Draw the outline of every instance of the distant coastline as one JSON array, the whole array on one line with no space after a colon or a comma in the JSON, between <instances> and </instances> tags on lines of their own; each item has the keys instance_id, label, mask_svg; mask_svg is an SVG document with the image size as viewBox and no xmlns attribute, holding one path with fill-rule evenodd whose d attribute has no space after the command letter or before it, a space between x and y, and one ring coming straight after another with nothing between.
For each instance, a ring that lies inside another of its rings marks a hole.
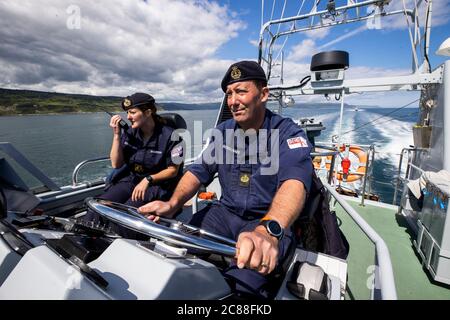
<instances>
[{"instance_id":1,"label":"distant coastline","mask_svg":"<svg viewBox=\"0 0 450 320\"><path fill-rule=\"evenodd\" d=\"M123 112L119 105L123 97L107 96L96 96L76 94L70 94L24 90L4 89L0 88L0 116L37 115L74 114L102 112L105 110L112 112ZM207 110L220 108L220 102L214 103L190 104L180 103L162 102L157 104L158 110L163 111L180 110L197 110L202 109Z\"/></svg>"},{"instance_id":2,"label":"distant coastline","mask_svg":"<svg viewBox=\"0 0 450 320\"><path fill-rule=\"evenodd\" d=\"M97 96L77 94L71 94L26 90L6 89L0 88L0 116L40 115L76 114L104 112L105 110L116 113L123 112L120 106L122 97L110 96ZM159 102L157 105L158 110L168 112L176 110L219 110L221 102L200 103ZM296 103L296 107L314 108L327 107L333 107L340 108L340 104L331 102L323 103L306 102L304 103ZM362 105L356 106L345 103L345 108L351 108L352 112L357 106L359 110L377 106L368 106ZM271 104L276 102L269 102Z\"/></svg>"}]
</instances>

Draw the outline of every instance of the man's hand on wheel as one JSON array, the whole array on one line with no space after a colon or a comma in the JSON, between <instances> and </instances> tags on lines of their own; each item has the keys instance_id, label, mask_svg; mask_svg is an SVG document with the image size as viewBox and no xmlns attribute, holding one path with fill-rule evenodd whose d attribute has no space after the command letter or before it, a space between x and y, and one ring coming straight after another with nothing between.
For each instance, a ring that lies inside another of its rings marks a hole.
<instances>
[{"instance_id":1,"label":"man's hand on wheel","mask_svg":"<svg viewBox=\"0 0 450 320\"><path fill-rule=\"evenodd\" d=\"M278 239L270 235L266 232L264 227L257 227L254 231L248 232L243 232L239 235L236 247L237 268L242 268L246 267L257 270L260 273L264 275L268 274L274 270L277 264L278 254Z\"/></svg>"},{"instance_id":2,"label":"man's hand on wheel","mask_svg":"<svg viewBox=\"0 0 450 320\"><path fill-rule=\"evenodd\" d=\"M150 220L155 221L153 222L158 222L159 218L159 216L163 216L169 218L170 218L174 215L175 211L172 207L169 202L167 202L156 200L158 201L153 201L149 203L138 208L138 212L139 212L144 215Z\"/></svg>"}]
</instances>

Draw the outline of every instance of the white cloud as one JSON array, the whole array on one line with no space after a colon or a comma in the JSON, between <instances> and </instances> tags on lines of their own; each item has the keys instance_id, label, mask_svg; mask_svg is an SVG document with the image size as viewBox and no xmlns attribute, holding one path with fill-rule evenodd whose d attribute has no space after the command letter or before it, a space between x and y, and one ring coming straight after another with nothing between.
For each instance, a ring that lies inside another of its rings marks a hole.
<instances>
[{"instance_id":1,"label":"white cloud","mask_svg":"<svg viewBox=\"0 0 450 320\"><path fill-rule=\"evenodd\" d=\"M369 78L374 78L387 77L404 75L411 74L411 69L389 69L378 67L356 66L350 66L350 68L346 70L346 74L345 75L346 79Z\"/></svg>"},{"instance_id":2,"label":"white cloud","mask_svg":"<svg viewBox=\"0 0 450 320\"><path fill-rule=\"evenodd\" d=\"M251 45L255 46L253 47L258 47L259 45L259 40L257 40L253 39L249 41Z\"/></svg>"},{"instance_id":3,"label":"white cloud","mask_svg":"<svg viewBox=\"0 0 450 320\"><path fill-rule=\"evenodd\" d=\"M318 50L321 51L326 48L331 46L342 41L346 39L354 36L357 34L358 34L367 29L365 25L362 26L356 29L346 33L343 35L319 47Z\"/></svg>"},{"instance_id":4,"label":"white cloud","mask_svg":"<svg viewBox=\"0 0 450 320\"><path fill-rule=\"evenodd\" d=\"M292 47L292 49L288 56L288 59L296 62L300 62L306 59L310 59L312 55L320 51L317 48L314 40L310 39L304 39L302 42Z\"/></svg>"},{"instance_id":5,"label":"white cloud","mask_svg":"<svg viewBox=\"0 0 450 320\"><path fill-rule=\"evenodd\" d=\"M242 21L234 19L228 8L205 0L188 1L166 0L154 0L146 2L137 0L105 0L93 2L86 0L48 0L40 1L24 0L19 2L12 0L4 0L0 4L0 86L64 92L122 95L130 94L131 89L148 90L158 99L180 100L220 98L218 91L220 80L230 62L214 58L218 49L237 35L237 31L246 27ZM69 29L66 23L76 21L76 15L65 10L73 4L80 9L80 29ZM182 98L180 92L186 93Z\"/></svg>"},{"instance_id":6,"label":"white cloud","mask_svg":"<svg viewBox=\"0 0 450 320\"><path fill-rule=\"evenodd\" d=\"M447 24L450 20L450 0L440 0L432 2L432 26L437 26ZM398 14L393 16L389 16L381 19L381 29L403 29L407 28L407 23L404 14ZM391 1L388 6L385 7L386 11L390 12L398 10L404 10L403 1ZM422 1L421 5L418 10L419 14L419 25L423 27L425 24L426 17L425 14L425 10L426 2ZM405 0L405 5L407 9L414 9L414 4L416 0Z\"/></svg>"},{"instance_id":7,"label":"white cloud","mask_svg":"<svg viewBox=\"0 0 450 320\"><path fill-rule=\"evenodd\" d=\"M327 27L323 27L325 28L322 28L306 31L304 33L308 38L315 39L322 39L324 38L330 33L331 29L332 28Z\"/></svg>"}]
</instances>

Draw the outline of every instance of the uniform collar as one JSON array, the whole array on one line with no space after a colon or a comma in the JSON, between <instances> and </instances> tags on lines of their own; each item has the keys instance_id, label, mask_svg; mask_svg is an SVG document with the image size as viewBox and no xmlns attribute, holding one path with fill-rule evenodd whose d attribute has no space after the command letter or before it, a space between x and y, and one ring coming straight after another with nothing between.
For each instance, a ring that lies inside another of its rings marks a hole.
<instances>
[{"instance_id":1,"label":"uniform collar","mask_svg":"<svg viewBox=\"0 0 450 320\"><path fill-rule=\"evenodd\" d=\"M160 123L156 122L155 123L155 127L152 135L145 145L141 134L141 130L140 129L134 130L134 136L137 140L141 142L142 145L148 147L153 148L157 146L157 141L162 129L162 125Z\"/></svg>"}]
</instances>

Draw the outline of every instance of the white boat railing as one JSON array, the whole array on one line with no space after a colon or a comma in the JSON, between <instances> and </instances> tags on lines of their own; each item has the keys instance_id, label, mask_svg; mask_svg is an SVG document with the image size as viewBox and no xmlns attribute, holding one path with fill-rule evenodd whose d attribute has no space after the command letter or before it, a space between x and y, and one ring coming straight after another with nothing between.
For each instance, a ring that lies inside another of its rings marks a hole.
<instances>
[{"instance_id":1,"label":"white boat railing","mask_svg":"<svg viewBox=\"0 0 450 320\"><path fill-rule=\"evenodd\" d=\"M422 169L412 164L411 155L416 152L429 152L428 148L413 148L407 147L409 148L403 148L400 154L399 163L397 171L397 175L395 188L393 200L392 204L396 204L398 193L401 186L401 182L408 182L411 177L411 168L415 169L421 173L423 173ZM401 174L404 156L405 153L407 153L407 164L405 173L405 177L401 177Z\"/></svg>"},{"instance_id":2,"label":"white boat railing","mask_svg":"<svg viewBox=\"0 0 450 320\"><path fill-rule=\"evenodd\" d=\"M102 162L106 161L110 159L109 157L97 157L99 158L88 159L81 162L77 164L72 173L72 185L75 186L78 184L78 174L81 168L88 164L96 163L98 162Z\"/></svg>"},{"instance_id":3,"label":"white boat railing","mask_svg":"<svg viewBox=\"0 0 450 320\"><path fill-rule=\"evenodd\" d=\"M335 191L334 187L329 184L324 182L323 184L344 210L375 245L375 262L378 268L375 269L375 276L371 294L373 299L378 298L377 292L379 289L380 298L384 300L396 300L397 298L393 269L388 248L384 241L376 232L357 212L354 208L349 205L337 191Z\"/></svg>"}]
</instances>

